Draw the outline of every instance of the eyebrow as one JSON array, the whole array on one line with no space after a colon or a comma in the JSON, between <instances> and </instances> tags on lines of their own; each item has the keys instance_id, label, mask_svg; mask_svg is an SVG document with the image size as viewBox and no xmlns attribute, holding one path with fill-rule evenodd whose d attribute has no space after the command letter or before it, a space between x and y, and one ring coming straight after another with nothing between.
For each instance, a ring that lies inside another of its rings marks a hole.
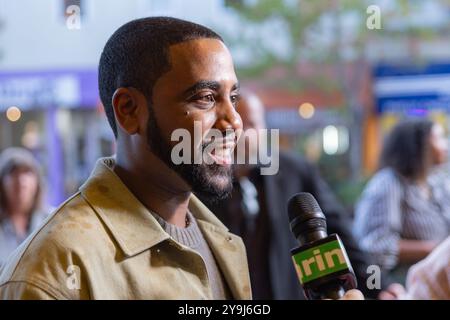
<instances>
[{"instance_id":1,"label":"eyebrow","mask_svg":"<svg viewBox=\"0 0 450 320\"><path fill-rule=\"evenodd\" d=\"M221 87L220 83L216 81L201 80L190 87L183 92L183 96L189 96L203 89L210 89L215 91L219 91ZM232 90L232 91L236 90L240 88L240 86L239 82L238 82L233 85Z\"/></svg>"}]
</instances>

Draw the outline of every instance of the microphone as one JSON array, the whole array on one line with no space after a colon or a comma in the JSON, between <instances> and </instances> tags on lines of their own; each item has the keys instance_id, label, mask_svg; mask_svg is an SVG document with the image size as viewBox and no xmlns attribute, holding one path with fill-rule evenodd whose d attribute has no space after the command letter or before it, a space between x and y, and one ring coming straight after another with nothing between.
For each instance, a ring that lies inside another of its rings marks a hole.
<instances>
[{"instance_id":1,"label":"microphone","mask_svg":"<svg viewBox=\"0 0 450 320\"><path fill-rule=\"evenodd\" d=\"M334 234L328 235L325 215L324 215L315 198L309 193L299 193L290 198L288 205L288 213L290 224L290 228L295 237L299 241L300 246L291 250L292 257L299 280L307 299L338 299L342 297L346 291L357 287L357 281L344 247L338 235Z\"/></svg>"}]
</instances>

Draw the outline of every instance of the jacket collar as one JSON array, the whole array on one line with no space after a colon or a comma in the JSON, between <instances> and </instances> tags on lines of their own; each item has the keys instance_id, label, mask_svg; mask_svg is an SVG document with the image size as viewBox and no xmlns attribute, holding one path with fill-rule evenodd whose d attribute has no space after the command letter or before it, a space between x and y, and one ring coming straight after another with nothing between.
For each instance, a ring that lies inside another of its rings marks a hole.
<instances>
[{"instance_id":1,"label":"jacket collar","mask_svg":"<svg viewBox=\"0 0 450 320\"><path fill-rule=\"evenodd\" d=\"M107 227L118 244L127 257L133 256L142 252L156 245L161 242L170 238L150 212L132 193L112 170L114 163L114 158L101 158L97 162L95 167L90 177L80 188L81 195L94 209L102 221ZM197 220L211 225L224 233L229 231L200 200L192 193L189 204L189 209Z\"/></svg>"}]
</instances>

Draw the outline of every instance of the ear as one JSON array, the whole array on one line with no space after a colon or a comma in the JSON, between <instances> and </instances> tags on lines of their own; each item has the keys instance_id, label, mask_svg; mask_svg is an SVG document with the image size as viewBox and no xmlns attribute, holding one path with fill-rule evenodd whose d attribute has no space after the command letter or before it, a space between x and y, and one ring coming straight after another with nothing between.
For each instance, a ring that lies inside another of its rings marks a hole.
<instances>
[{"instance_id":1,"label":"ear","mask_svg":"<svg viewBox=\"0 0 450 320\"><path fill-rule=\"evenodd\" d=\"M140 126L140 122L142 119L142 103L139 90L132 88L119 87L114 93L112 99L112 103L116 120L117 126L130 135L133 135L139 132Z\"/></svg>"}]
</instances>

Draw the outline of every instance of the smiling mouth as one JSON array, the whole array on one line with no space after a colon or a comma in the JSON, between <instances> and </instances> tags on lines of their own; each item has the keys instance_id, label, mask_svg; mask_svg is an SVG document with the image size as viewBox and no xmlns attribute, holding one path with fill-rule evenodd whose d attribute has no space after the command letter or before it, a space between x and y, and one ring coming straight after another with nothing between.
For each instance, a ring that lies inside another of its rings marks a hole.
<instances>
[{"instance_id":1,"label":"smiling mouth","mask_svg":"<svg viewBox=\"0 0 450 320\"><path fill-rule=\"evenodd\" d=\"M236 145L235 140L227 139L229 140L214 141L206 144L210 150L207 154L212 160L213 163L224 166L228 166L232 164L233 160L233 152Z\"/></svg>"},{"instance_id":2,"label":"smiling mouth","mask_svg":"<svg viewBox=\"0 0 450 320\"><path fill-rule=\"evenodd\" d=\"M208 154L214 161L214 163L221 165L227 165L227 166L232 164L232 157L235 144L229 144L225 145L219 145L214 147L214 149L210 152Z\"/></svg>"}]
</instances>

